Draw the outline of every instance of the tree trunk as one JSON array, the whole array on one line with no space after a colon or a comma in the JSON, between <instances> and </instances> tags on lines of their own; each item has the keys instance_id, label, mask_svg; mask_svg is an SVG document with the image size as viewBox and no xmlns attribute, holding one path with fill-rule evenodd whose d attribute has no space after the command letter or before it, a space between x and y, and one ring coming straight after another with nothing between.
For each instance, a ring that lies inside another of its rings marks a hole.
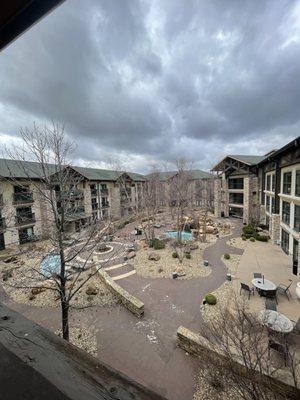
<instances>
[{"instance_id":1,"label":"tree trunk","mask_svg":"<svg viewBox=\"0 0 300 400\"><path fill-rule=\"evenodd\" d=\"M63 339L69 341L69 305L66 301L62 299L61 301L62 317L62 327Z\"/></svg>"}]
</instances>

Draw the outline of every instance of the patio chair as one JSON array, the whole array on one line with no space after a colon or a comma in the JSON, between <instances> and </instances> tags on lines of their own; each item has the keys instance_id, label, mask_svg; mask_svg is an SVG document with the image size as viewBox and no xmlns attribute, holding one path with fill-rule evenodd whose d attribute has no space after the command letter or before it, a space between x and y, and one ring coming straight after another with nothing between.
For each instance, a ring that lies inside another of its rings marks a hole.
<instances>
[{"instance_id":1,"label":"patio chair","mask_svg":"<svg viewBox=\"0 0 300 400\"><path fill-rule=\"evenodd\" d=\"M276 299L275 302L273 298L266 298L265 302L265 306L266 310L270 310L277 311L277 308Z\"/></svg>"},{"instance_id":2,"label":"patio chair","mask_svg":"<svg viewBox=\"0 0 300 400\"><path fill-rule=\"evenodd\" d=\"M300 316L296 322L294 321L292 321L294 325L293 330L292 332L296 334L300 334Z\"/></svg>"},{"instance_id":3,"label":"patio chair","mask_svg":"<svg viewBox=\"0 0 300 400\"><path fill-rule=\"evenodd\" d=\"M289 301L289 296L291 296L289 289L292 284L292 281L289 285L285 285L280 283L277 288L277 292L280 294L286 295Z\"/></svg>"},{"instance_id":4,"label":"patio chair","mask_svg":"<svg viewBox=\"0 0 300 400\"><path fill-rule=\"evenodd\" d=\"M288 355L287 349L286 346L271 339L269 339L268 344L268 350L270 355L270 350L274 350L278 354L283 357L285 363L285 367L287 365Z\"/></svg>"},{"instance_id":5,"label":"patio chair","mask_svg":"<svg viewBox=\"0 0 300 400\"><path fill-rule=\"evenodd\" d=\"M264 291L264 295L266 298L267 299L275 300L276 304L278 304L277 297L277 289L273 290L268 290Z\"/></svg>"},{"instance_id":6,"label":"patio chair","mask_svg":"<svg viewBox=\"0 0 300 400\"><path fill-rule=\"evenodd\" d=\"M250 300L250 295L253 294L254 294L254 292L253 288L250 288L250 286L246 284L242 283L241 282L240 294L241 296L241 291L244 290L248 292L248 297Z\"/></svg>"},{"instance_id":7,"label":"patio chair","mask_svg":"<svg viewBox=\"0 0 300 400\"><path fill-rule=\"evenodd\" d=\"M257 279L262 278L262 274L260 273L255 272L253 273L254 279Z\"/></svg>"}]
</instances>

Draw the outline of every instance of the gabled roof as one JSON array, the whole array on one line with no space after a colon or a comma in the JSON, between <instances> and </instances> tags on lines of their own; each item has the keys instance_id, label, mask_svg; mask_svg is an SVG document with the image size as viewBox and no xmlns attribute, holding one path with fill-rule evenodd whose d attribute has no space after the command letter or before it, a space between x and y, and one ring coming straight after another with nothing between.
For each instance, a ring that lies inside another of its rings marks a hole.
<instances>
[{"instance_id":1,"label":"gabled roof","mask_svg":"<svg viewBox=\"0 0 300 400\"><path fill-rule=\"evenodd\" d=\"M20 178L41 179L44 175L40 163L36 162L26 161L13 160L9 159L0 159L0 177L8 178L12 177L16 178ZM101 169L83 167L71 166L75 171L79 173L88 180L114 181L118 180L125 171L117 171ZM129 177L134 181L145 181L145 177L140 174L130 172L126 172ZM57 172L57 166L53 164L47 164L47 171L49 175Z\"/></svg>"},{"instance_id":2,"label":"gabled roof","mask_svg":"<svg viewBox=\"0 0 300 400\"><path fill-rule=\"evenodd\" d=\"M212 178L214 174L201 170L191 170L186 172L189 174L191 180L206 179ZM167 172L163 172L151 173L145 176L150 178L150 177L156 174L158 175L160 181L166 181L175 176L178 172L179 171L165 171Z\"/></svg>"},{"instance_id":3,"label":"gabled roof","mask_svg":"<svg viewBox=\"0 0 300 400\"><path fill-rule=\"evenodd\" d=\"M230 155L226 156L242 162L248 165L255 165L262 161L266 156L265 155L259 156L261 155Z\"/></svg>"}]
</instances>

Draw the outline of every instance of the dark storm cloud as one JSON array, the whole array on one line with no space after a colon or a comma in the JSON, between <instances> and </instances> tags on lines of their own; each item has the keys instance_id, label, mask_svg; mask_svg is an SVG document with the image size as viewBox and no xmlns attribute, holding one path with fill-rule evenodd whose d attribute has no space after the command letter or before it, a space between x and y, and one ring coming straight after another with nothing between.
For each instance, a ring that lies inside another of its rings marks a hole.
<instances>
[{"instance_id":1,"label":"dark storm cloud","mask_svg":"<svg viewBox=\"0 0 300 400\"><path fill-rule=\"evenodd\" d=\"M208 168L226 152L264 153L270 147L278 147L299 134L300 74L300 3L288 1L194 1L152 0L92 1L68 0L1 53L0 61L0 129L6 142L17 134L20 126L29 125L34 121L44 123L52 119L64 122L68 133L79 145L76 155L78 160L101 164L110 156L121 158L130 168L143 170L147 164L184 156L195 161L197 166Z\"/></svg>"}]
</instances>

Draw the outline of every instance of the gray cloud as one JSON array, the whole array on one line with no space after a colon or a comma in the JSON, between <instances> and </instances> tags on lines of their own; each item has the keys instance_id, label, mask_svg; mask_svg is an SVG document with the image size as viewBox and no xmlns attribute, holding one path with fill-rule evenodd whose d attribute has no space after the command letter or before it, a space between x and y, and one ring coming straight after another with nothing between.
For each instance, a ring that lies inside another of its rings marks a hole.
<instances>
[{"instance_id":1,"label":"gray cloud","mask_svg":"<svg viewBox=\"0 0 300 400\"><path fill-rule=\"evenodd\" d=\"M208 168L227 152L263 153L271 147L278 147L299 134L300 121L300 2L280 1L220 1L124 0L120 1L68 0L0 54L0 129L7 144L7 137L17 137L20 126L29 125L34 121L45 123L51 119L64 122L68 133L80 145L75 155L78 161L103 166L109 156L120 157L130 169L145 170L148 164L161 162L184 156L194 161L197 167Z\"/></svg>"}]
</instances>

